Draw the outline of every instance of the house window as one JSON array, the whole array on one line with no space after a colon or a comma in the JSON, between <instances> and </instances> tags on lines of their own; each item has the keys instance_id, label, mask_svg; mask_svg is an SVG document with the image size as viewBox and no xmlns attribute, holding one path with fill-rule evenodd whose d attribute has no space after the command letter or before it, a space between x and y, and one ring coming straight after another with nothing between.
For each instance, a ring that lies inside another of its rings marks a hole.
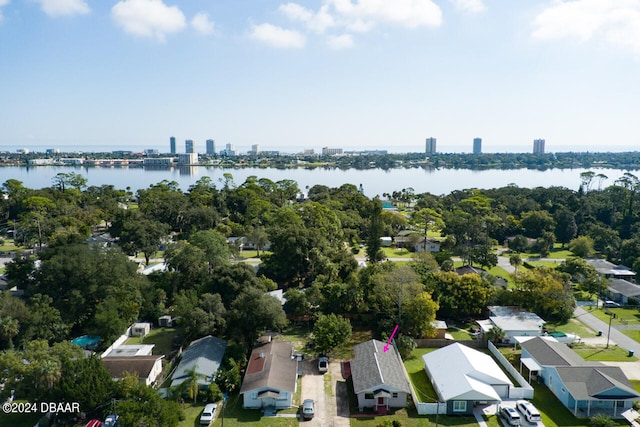
<instances>
[{"instance_id":1,"label":"house window","mask_svg":"<svg viewBox=\"0 0 640 427\"><path fill-rule=\"evenodd\" d=\"M374 394L372 393L365 393L364 398L368 400L373 400L374 398Z\"/></svg>"},{"instance_id":2,"label":"house window","mask_svg":"<svg viewBox=\"0 0 640 427\"><path fill-rule=\"evenodd\" d=\"M465 401L454 401L453 404L453 412L466 412L467 408L467 402Z\"/></svg>"},{"instance_id":3,"label":"house window","mask_svg":"<svg viewBox=\"0 0 640 427\"><path fill-rule=\"evenodd\" d=\"M258 395L258 393L256 392L252 392L251 394L251 398L253 399L257 399Z\"/></svg>"},{"instance_id":4,"label":"house window","mask_svg":"<svg viewBox=\"0 0 640 427\"><path fill-rule=\"evenodd\" d=\"M398 399L398 394L399 393L396 392L392 393L392 398L396 399L397 397Z\"/></svg>"}]
</instances>

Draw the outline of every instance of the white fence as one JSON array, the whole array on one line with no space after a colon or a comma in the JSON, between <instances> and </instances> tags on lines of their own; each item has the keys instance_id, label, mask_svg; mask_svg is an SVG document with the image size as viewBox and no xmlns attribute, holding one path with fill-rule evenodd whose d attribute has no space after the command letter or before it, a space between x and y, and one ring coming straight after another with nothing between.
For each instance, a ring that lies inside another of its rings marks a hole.
<instances>
[{"instance_id":1,"label":"white fence","mask_svg":"<svg viewBox=\"0 0 640 427\"><path fill-rule=\"evenodd\" d=\"M520 387L510 387L509 398L512 399L533 399L534 393L534 389L526 380L509 362L498 350L489 340L488 347L490 351L502 366L518 383Z\"/></svg>"},{"instance_id":2,"label":"white fence","mask_svg":"<svg viewBox=\"0 0 640 427\"><path fill-rule=\"evenodd\" d=\"M432 415L437 413L441 415L445 415L447 411L447 405L445 402L441 403L435 403L415 402L416 410L419 415Z\"/></svg>"}]
</instances>

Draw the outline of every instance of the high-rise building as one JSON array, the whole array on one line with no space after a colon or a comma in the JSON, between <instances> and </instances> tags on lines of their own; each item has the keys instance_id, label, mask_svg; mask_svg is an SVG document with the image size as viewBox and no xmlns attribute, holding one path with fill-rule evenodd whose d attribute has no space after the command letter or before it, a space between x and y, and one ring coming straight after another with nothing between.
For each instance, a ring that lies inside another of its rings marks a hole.
<instances>
[{"instance_id":1,"label":"high-rise building","mask_svg":"<svg viewBox=\"0 0 640 427\"><path fill-rule=\"evenodd\" d=\"M259 144L253 144L251 148L250 154L253 155L258 155L260 152Z\"/></svg>"},{"instance_id":2,"label":"high-rise building","mask_svg":"<svg viewBox=\"0 0 640 427\"><path fill-rule=\"evenodd\" d=\"M188 139L188 140L185 141L185 153L190 154L190 153L194 153L194 145L193 140Z\"/></svg>"},{"instance_id":3,"label":"high-rise building","mask_svg":"<svg viewBox=\"0 0 640 427\"><path fill-rule=\"evenodd\" d=\"M436 153L436 138L430 137L426 139L426 151L425 149L426 154L432 154Z\"/></svg>"},{"instance_id":4,"label":"high-rise building","mask_svg":"<svg viewBox=\"0 0 640 427\"><path fill-rule=\"evenodd\" d=\"M473 154L481 154L482 152L482 139L480 138L474 138L473 141Z\"/></svg>"},{"instance_id":5,"label":"high-rise building","mask_svg":"<svg viewBox=\"0 0 640 427\"><path fill-rule=\"evenodd\" d=\"M210 139L206 140L206 154L210 155L214 155L215 153L215 142L213 139Z\"/></svg>"},{"instance_id":6,"label":"high-rise building","mask_svg":"<svg viewBox=\"0 0 640 427\"><path fill-rule=\"evenodd\" d=\"M172 136L171 138L170 136L170 153L172 154L176 154L176 138Z\"/></svg>"},{"instance_id":7,"label":"high-rise building","mask_svg":"<svg viewBox=\"0 0 640 427\"><path fill-rule=\"evenodd\" d=\"M340 155L343 153L343 149L341 148L335 148L323 147L322 150L322 155L329 156L336 155Z\"/></svg>"},{"instance_id":8,"label":"high-rise building","mask_svg":"<svg viewBox=\"0 0 640 427\"><path fill-rule=\"evenodd\" d=\"M540 154L545 153L545 139L535 139L533 143L533 153L536 154L536 153Z\"/></svg>"}]
</instances>

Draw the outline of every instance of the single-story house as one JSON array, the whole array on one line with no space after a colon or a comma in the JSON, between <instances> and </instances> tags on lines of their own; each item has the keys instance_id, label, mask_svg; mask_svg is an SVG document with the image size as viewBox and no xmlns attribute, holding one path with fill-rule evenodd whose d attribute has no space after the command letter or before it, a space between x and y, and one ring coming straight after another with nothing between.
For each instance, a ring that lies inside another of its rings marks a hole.
<instances>
[{"instance_id":1,"label":"single-story house","mask_svg":"<svg viewBox=\"0 0 640 427\"><path fill-rule=\"evenodd\" d=\"M350 364L354 390L358 400L358 406L361 411L365 408L373 408L378 413L385 414L390 407L401 408L407 405L407 398L410 393L410 388L406 378L403 364L395 346L389 345L388 351L384 352L385 343L374 339L355 345L354 350L354 357Z\"/></svg>"},{"instance_id":2,"label":"single-story house","mask_svg":"<svg viewBox=\"0 0 640 427\"><path fill-rule=\"evenodd\" d=\"M183 351L180 362L172 376L171 388L185 382L190 376L190 374L194 369L198 376L198 383L200 388L204 388L208 387L210 383L214 381L217 372L222 362L223 357L226 350L226 341L210 335L191 342L188 348Z\"/></svg>"},{"instance_id":3,"label":"single-story house","mask_svg":"<svg viewBox=\"0 0 640 427\"><path fill-rule=\"evenodd\" d=\"M393 240L393 238L389 236L382 236L384 237L380 237L380 242L382 247L388 247L392 246Z\"/></svg>"},{"instance_id":4,"label":"single-story house","mask_svg":"<svg viewBox=\"0 0 640 427\"><path fill-rule=\"evenodd\" d=\"M608 287L606 293L609 299L624 305L628 304L630 298L634 298L638 299L640 296L640 286L623 279L610 279Z\"/></svg>"},{"instance_id":5,"label":"single-story house","mask_svg":"<svg viewBox=\"0 0 640 427\"><path fill-rule=\"evenodd\" d=\"M565 344L537 337L521 344L522 350L521 359L532 369L536 369L538 377L573 414L578 417L589 417L594 413L604 413L610 416L618 418L622 417L621 413L633 406L633 402L640 397L638 393L620 368L615 366L608 366L598 362L587 362Z\"/></svg>"},{"instance_id":6,"label":"single-story house","mask_svg":"<svg viewBox=\"0 0 640 427\"><path fill-rule=\"evenodd\" d=\"M631 270L630 268L623 265L617 265L608 261L604 259L591 258L585 260L588 264L594 267L597 271L600 274L606 278L613 279L623 279L635 283L635 279L636 273Z\"/></svg>"},{"instance_id":7,"label":"single-story house","mask_svg":"<svg viewBox=\"0 0 640 427\"><path fill-rule=\"evenodd\" d=\"M484 333L495 326L501 328L505 333L505 341L512 343L516 343L515 337L524 336L539 336L543 334L543 328L545 321L536 314L527 311L518 307L500 306L489 306L490 315L488 321L479 321L478 323Z\"/></svg>"},{"instance_id":8,"label":"single-story house","mask_svg":"<svg viewBox=\"0 0 640 427\"><path fill-rule=\"evenodd\" d=\"M423 355L424 368L438 396L438 401L446 403L447 407L447 414L472 414L474 405L478 403L497 403L508 397L513 384L495 361L488 355L458 343L455 343Z\"/></svg>"},{"instance_id":9,"label":"single-story house","mask_svg":"<svg viewBox=\"0 0 640 427\"><path fill-rule=\"evenodd\" d=\"M292 407L292 398L297 388L297 359L293 357L293 347L290 342L271 341L254 347L252 351L243 380L240 393L243 397L243 407L256 409L263 408L285 409Z\"/></svg>"},{"instance_id":10,"label":"single-story house","mask_svg":"<svg viewBox=\"0 0 640 427\"><path fill-rule=\"evenodd\" d=\"M152 355L150 356L126 357L107 357L102 359L103 364L115 382L125 377L125 373L136 374L141 382L149 386L153 385L162 372L162 355Z\"/></svg>"},{"instance_id":11,"label":"single-story house","mask_svg":"<svg viewBox=\"0 0 640 427\"><path fill-rule=\"evenodd\" d=\"M432 252L439 252L441 244L437 241L432 239L425 238L424 236L417 236L415 237L410 234L408 235L402 235L394 237L394 242L397 248L408 248L417 252L427 251Z\"/></svg>"}]
</instances>

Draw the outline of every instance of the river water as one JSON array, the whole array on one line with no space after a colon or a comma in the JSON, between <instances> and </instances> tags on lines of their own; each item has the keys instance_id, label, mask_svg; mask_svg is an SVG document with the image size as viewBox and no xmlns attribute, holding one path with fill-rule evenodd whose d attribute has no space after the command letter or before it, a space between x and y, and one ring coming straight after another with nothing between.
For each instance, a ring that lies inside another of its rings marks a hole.
<instances>
[{"instance_id":1,"label":"river water","mask_svg":"<svg viewBox=\"0 0 640 427\"><path fill-rule=\"evenodd\" d=\"M236 168L230 169L207 166L199 166L154 170L137 167L89 167L43 166L21 167L8 166L0 168L0 184L9 179L16 179L23 182L26 187L36 189L51 186L55 175L61 172L75 172L87 178L89 186L98 186L110 184L119 189L129 188L133 191L145 188L164 180L177 182L181 189L186 190L204 176L209 176L219 189L222 185L223 174L229 173L233 176L235 184L240 185L249 177L267 178L273 181L288 179L295 180L302 191L315 185L324 185L330 187L338 187L346 183L362 186L365 195L372 197L411 187L415 193L428 192L437 195L447 194L455 190L475 188L485 189L502 187L512 184L526 188L560 186L577 190L581 183L580 174L588 169L549 169L544 171L527 169L507 170L432 169L417 167L413 168L350 170L314 168L316 169ZM612 184L627 171L616 169L594 169L587 170L606 175L607 179L600 182L594 180L592 188L605 187Z\"/></svg>"}]
</instances>

